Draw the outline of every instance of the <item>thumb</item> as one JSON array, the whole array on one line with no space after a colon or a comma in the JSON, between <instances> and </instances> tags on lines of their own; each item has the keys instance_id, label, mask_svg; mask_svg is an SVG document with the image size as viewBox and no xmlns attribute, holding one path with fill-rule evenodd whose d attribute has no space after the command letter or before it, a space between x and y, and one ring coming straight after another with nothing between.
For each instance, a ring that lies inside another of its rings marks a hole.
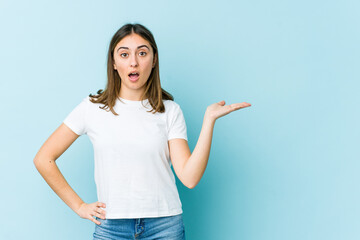
<instances>
[{"instance_id":1,"label":"thumb","mask_svg":"<svg viewBox=\"0 0 360 240\"><path fill-rule=\"evenodd\" d=\"M225 101L223 100L217 103L221 105L224 106L225 105Z\"/></svg>"}]
</instances>

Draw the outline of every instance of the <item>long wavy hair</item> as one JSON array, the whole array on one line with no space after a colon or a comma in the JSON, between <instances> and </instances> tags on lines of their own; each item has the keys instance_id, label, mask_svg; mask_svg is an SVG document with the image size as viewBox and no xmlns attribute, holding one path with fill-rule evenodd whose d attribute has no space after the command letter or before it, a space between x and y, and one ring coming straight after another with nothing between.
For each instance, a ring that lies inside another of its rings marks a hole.
<instances>
[{"instance_id":1,"label":"long wavy hair","mask_svg":"<svg viewBox=\"0 0 360 240\"><path fill-rule=\"evenodd\" d=\"M158 112L162 113L165 112L165 107L162 100L174 100L174 97L168 92L161 88L159 69L159 62L158 49L154 38L151 32L144 26L140 24L131 24L129 23L122 26L113 36L110 42L107 57L107 84L105 90L99 89L95 95L89 93L90 100L91 102L104 104L104 106L100 106L98 107L107 111L110 110L115 115L119 115L114 110L114 106L119 95L121 84L121 79L116 69L113 68L114 60L113 56L116 45L125 37L133 33L137 34L149 42L154 52L154 58L157 57L156 62L146 83L145 90L140 99L146 99L146 96L152 108L150 111L154 114Z\"/></svg>"}]
</instances>

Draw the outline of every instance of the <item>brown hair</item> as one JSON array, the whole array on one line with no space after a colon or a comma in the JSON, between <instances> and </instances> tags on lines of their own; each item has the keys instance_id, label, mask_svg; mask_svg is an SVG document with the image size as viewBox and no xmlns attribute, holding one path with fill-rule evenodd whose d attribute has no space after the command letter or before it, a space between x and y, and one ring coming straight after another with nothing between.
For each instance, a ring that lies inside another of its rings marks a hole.
<instances>
[{"instance_id":1,"label":"brown hair","mask_svg":"<svg viewBox=\"0 0 360 240\"><path fill-rule=\"evenodd\" d=\"M140 24L131 24L129 23L124 25L115 33L110 42L107 58L107 84L105 90L101 89L98 90L96 95L90 94L89 93L90 101L94 103L101 103L105 105L100 108L102 109L109 109L114 115L118 115L113 108L119 95L121 84L121 79L117 71L113 66L114 62L113 55L115 47L123 38L133 33L137 34L149 42L154 52L154 58L157 57L156 62L146 83L145 91L141 97L143 100L146 96L149 102L152 107L153 108L149 111L154 113L158 112L162 113L165 112L165 107L162 100L174 100L173 96L165 90L161 88L159 70L159 59L157 46L154 38L151 32L147 28Z\"/></svg>"}]
</instances>

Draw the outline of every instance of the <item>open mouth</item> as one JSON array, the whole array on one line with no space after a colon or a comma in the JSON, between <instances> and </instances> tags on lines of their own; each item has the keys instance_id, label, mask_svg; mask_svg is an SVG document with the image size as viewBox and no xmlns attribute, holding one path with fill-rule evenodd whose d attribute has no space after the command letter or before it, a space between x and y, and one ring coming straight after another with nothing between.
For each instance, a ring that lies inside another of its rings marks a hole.
<instances>
[{"instance_id":1,"label":"open mouth","mask_svg":"<svg viewBox=\"0 0 360 240\"><path fill-rule=\"evenodd\" d=\"M130 80L133 80L134 81L138 79L139 77L139 73L135 72L136 73L130 73L129 76Z\"/></svg>"}]
</instances>

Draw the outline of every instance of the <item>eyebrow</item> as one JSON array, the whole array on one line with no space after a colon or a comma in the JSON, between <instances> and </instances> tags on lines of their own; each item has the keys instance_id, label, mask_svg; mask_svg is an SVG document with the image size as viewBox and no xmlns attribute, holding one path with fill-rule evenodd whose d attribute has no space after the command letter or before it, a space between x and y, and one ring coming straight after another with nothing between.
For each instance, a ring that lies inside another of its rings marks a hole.
<instances>
[{"instance_id":1,"label":"eyebrow","mask_svg":"<svg viewBox=\"0 0 360 240\"><path fill-rule=\"evenodd\" d=\"M136 48L138 49L144 47L148 48L150 50L148 46L146 45L141 45ZM119 47L117 50L118 53L119 49L130 49L127 47Z\"/></svg>"}]
</instances>

